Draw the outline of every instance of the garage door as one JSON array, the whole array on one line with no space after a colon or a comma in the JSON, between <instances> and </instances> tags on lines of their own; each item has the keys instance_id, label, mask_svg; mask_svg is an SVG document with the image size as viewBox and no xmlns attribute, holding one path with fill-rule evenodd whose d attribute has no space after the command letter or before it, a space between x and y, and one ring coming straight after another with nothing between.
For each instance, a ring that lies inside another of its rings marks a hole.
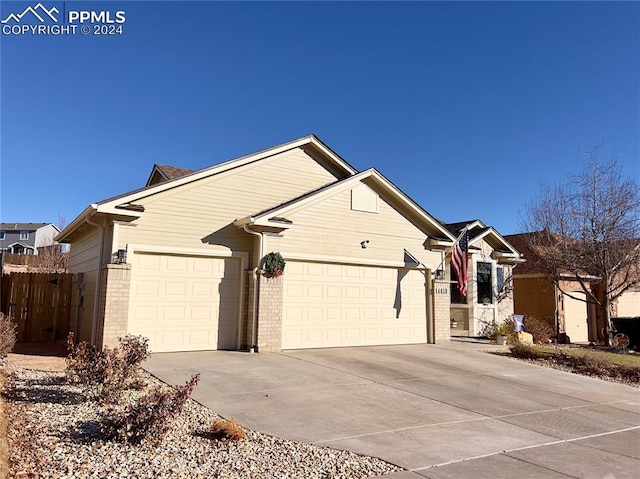
<instances>
[{"instance_id":1,"label":"garage door","mask_svg":"<svg viewBox=\"0 0 640 479\"><path fill-rule=\"evenodd\" d=\"M632 291L627 291L618 299L617 310L617 317L635 317L640 316L640 292Z\"/></svg>"},{"instance_id":2,"label":"garage door","mask_svg":"<svg viewBox=\"0 0 640 479\"><path fill-rule=\"evenodd\" d=\"M565 324L565 332L569 337L572 342L588 342L587 306L586 302L571 298L565 294L563 301ZM583 292L571 292L570 294L576 298L586 299L586 294Z\"/></svg>"},{"instance_id":3,"label":"garage door","mask_svg":"<svg viewBox=\"0 0 640 479\"><path fill-rule=\"evenodd\" d=\"M282 349L313 348L369 345L426 343L426 299L423 273L418 271L333 264L309 263L289 261L284 275Z\"/></svg>"},{"instance_id":4,"label":"garage door","mask_svg":"<svg viewBox=\"0 0 640 479\"><path fill-rule=\"evenodd\" d=\"M216 258L208 257L135 253L133 257L128 327L130 333L143 335L150 338L150 349L155 352L226 349L236 349L239 317L239 296L241 289L240 260L235 258Z\"/></svg>"}]
</instances>

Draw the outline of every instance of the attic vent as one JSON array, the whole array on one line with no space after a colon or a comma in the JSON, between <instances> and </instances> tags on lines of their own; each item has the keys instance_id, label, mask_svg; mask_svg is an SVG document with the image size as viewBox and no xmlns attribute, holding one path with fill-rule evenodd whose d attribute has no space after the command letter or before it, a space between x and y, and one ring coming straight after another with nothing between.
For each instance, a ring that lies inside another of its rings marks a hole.
<instances>
[{"instance_id":1,"label":"attic vent","mask_svg":"<svg viewBox=\"0 0 640 479\"><path fill-rule=\"evenodd\" d=\"M366 185L360 184L351 190L351 210L373 213L378 213L378 204L379 200L378 194Z\"/></svg>"}]
</instances>

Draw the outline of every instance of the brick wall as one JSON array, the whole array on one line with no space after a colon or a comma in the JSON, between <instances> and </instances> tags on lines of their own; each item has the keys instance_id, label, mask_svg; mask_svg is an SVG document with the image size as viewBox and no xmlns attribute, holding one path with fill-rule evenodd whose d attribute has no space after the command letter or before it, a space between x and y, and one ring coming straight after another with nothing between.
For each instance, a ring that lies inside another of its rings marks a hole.
<instances>
[{"instance_id":1,"label":"brick wall","mask_svg":"<svg viewBox=\"0 0 640 479\"><path fill-rule=\"evenodd\" d=\"M128 264L105 264L102 269L102 283L99 312L99 318L97 335L96 339L97 347L101 348L106 347L113 347L118 345L118 338L127 335L131 266Z\"/></svg>"},{"instance_id":2,"label":"brick wall","mask_svg":"<svg viewBox=\"0 0 640 479\"><path fill-rule=\"evenodd\" d=\"M434 304L433 308L434 318L434 343L439 344L448 343L450 340L450 320L451 316L450 307L450 288L451 286L448 281L444 280L440 281L436 280L434 283Z\"/></svg>"},{"instance_id":3,"label":"brick wall","mask_svg":"<svg viewBox=\"0 0 640 479\"><path fill-rule=\"evenodd\" d=\"M283 286L283 277L274 278L270 278L260 275L259 280L258 318L258 333L257 342L258 352L276 352L281 350L282 328Z\"/></svg>"}]
</instances>

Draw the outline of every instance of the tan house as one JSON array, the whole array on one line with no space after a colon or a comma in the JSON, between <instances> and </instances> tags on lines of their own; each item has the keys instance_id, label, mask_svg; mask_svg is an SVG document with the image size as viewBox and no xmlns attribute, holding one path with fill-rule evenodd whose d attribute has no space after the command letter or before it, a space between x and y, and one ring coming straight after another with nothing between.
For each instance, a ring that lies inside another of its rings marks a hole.
<instances>
[{"instance_id":1,"label":"tan house","mask_svg":"<svg viewBox=\"0 0 640 479\"><path fill-rule=\"evenodd\" d=\"M451 282L450 292L451 306L451 334L457 336L479 336L484 334L490 324L503 322L513 316L514 310L512 276L515 267L524 262L519 251L492 227L488 227L481 220L471 220L462 222L443 224L452 235L457 238L466 226L468 232L469 242L468 287L467 296L461 296L457 286L457 278L449 266L447 270L447 277Z\"/></svg>"},{"instance_id":2,"label":"tan house","mask_svg":"<svg viewBox=\"0 0 640 479\"><path fill-rule=\"evenodd\" d=\"M514 272L514 296L515 312L527 316L535 316L548 322L559 335L565 335L570 342L585 342L597 340L595 317L595 307L586 302L586 294L582 289L578 281L572 280L568 277L566 281L561 281L559 288L547 280L535 253L528 245L527 237L528 233L506 235L507 240L517 247L527 261Z\"/></svg>"},{"instance_id":3,"label":"tan house","mask_svg":"<svg viewBox=\"0 0 640 479\"><path fill-rule=\"evenodd\" d=\"M118 337L128 333L148 335L153 352L219 349L273 351L285 349L438 342L450 340L450 301L446 279L436 280L431 276L456 238L442 225L375 169L359 172L313 135L297 140L195 172L155 164L146 187L90 205L56 238L72 245L68 269L76 275L77 291L73 324L79 338L101 345L113 345ZM280 277L268 277L260 271L262 257L278 251L287 263Z\"/></svg>"}]
</instances>

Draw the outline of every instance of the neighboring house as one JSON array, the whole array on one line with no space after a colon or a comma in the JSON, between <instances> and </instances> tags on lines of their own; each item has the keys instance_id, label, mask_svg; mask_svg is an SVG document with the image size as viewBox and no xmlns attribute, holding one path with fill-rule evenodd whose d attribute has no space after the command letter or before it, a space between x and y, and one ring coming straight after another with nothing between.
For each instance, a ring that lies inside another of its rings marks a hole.
<instances>
[{"instance_id":1,"label":"neighboring house","mask_svg":"<svg viewBox=\"0 0 640 479\"><path fill-rule=\"evenodd\" d=\"M595 306L586 302L586 294L581 287L579 282L571 279L568 274L566 280L560 282L560 289L548 280L538 256L529 245L528 236L533 233L524 233L504 236L507 240L523 253L526 262L514 272L514 297L515 313L524 314L526 323L526 316L534 316L547 321L558 334L567 336L570 342L585 342L597 340L595 317Z\"/></svg>"},{"instance_id":2,"label":"neighboring house","mask_svg":"<svg viewBox=\"0 0 640 479\"><path fill-rule=\"evenodd\" d=\"M488 227L479 220L443 224L456 239L467 226L469 241L468 287L467 296L461 296L457 284L457 278L451 268L447 268L447 277L451 282L450 292L451 298L451 335L478 336L486 332L489 325L494 322L500 323L512 317L514 312L512 276L515 267L524 262L518 250L514 247L492 227Z\"/></svg>"},{"instance_id":3,"label":"neighboring house","mask_svg":"<svg viewBox=\"0 0 640 479\"><path fill-rule=\"evenodd\" d=\"M431 279L455 237L442 225L374 168L359 172L313 135L195 172L155 165L146 187L88 206L56 239L72 244L69 265L78 285L72 322L78 337L102 346L115 345L118 337L128 333L148 335L152 351L229 349L271 351L300 348L446 342L450 336L450 301L447 281ZM279 252L287 262L283 275L272 279L255 271L269 252Z\"/></svg>"},{"instance_id":4,"label":"neighboring house","mask_svg":"<svg viewBox=\"0 0 640 479\"><path fill-rule=\"evenodd\" d=\"M54 237L61 232L55 224L47 223L0 223L0 250L6 253L14 254L37 255L39 251L54 244Z\"/></svg>"}]
</instances>

